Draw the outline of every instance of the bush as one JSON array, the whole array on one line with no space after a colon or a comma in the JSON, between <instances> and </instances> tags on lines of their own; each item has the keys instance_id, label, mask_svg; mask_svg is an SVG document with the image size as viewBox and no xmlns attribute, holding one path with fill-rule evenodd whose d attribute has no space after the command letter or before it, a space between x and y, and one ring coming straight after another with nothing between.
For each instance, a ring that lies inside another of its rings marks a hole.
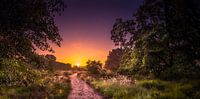
<instances>
[{"instance_id":1,"label":"bush","mask_svg":"<svg viewBox=\"0 0 200 99\"><path fill-rule=\"evenodd\" d=\"M150 93L144 88L139 85L129 84L131 85L124 84L120 84L120 82L113 82L109 80L110 81L105 81L95 80L97 81L93 81L92 84L93 85L95 89L99 90L104 96L107 99L107 98L110 99L110 98L115 99L150 99Z\"/></svg>"},{"instance_id":2,"label":"bush","mask_svg":"<svg viewBox=\"0 0 200 99\"><path fill-rule=\"evenodd\" d=\"M145 80L137 81L133 84L120 84L121 81L118 82L110 80L105 80L107 81L101 80L93 80L93 82L91 83L94 87L96 89L102 93L106 98L119 99L199 99L200 97L200 84L199 86L200 81L197 80L189 81L174 82L159 80Z\"/></svg>"},{"instance_id":3,"label":"bush","mask_svg":"<svg viewBox=\"0 0 200 99\"><path fill-rule=\"evenodd\" d=\"M43 55L33 54L29 56L31 58L27 60L29 61L28 62L31 64L29 65L33 67L31 68L42 69L49 69L52 67L48 67L48 62L46 58L45 60L45 57Z\"/></svg>"},{"instance_id":4,"label":"bush","mask_svg":"<svg viewBox=\"0 0 200 99\"><path fill-rule=\"evenodd\" d=\"M38 99L43 99L47 98L54 99L62 99L67 97L70 92L71 88L70 81L68 78L62 79L61 80L53 76L55 74L52 74L52 75L47 72L45 72L41 78L38 78L37 82L28 86L13 86L15 85L8 87L10 86L0 86L0 95L3 97L7 97L13 99L31 99L29 98ZM43 72L41 71L37 71L37 73L41 74Z\"/></svg>"},{"instance_id":5,"label":"bush","mask_svg":"<svg viewBox=\"0 0 200 99\"><path fill-rule=\"evenodd\" d=\"M28 86L35 83L36 82L39 75L33 70L24 62L13 59L1 59L0 66L0 86Z\"/></svg>"},{"instance_id":6,"label":"bush","mask_svg":"<svg viewBox=\"0 0 200 99\"><path fill-rule=\"evenodd\" d=\"M1 87L0 89L0 93L2 97L9 97L9 98L13 99L17 98L15 99L44 99L46 98L55 99L53 98L58 99L63 99L67 97L70 92L71 88L70 83L68 82L64 82L66 83L46 83L45 86L38 85L34 85L27 87ZM2 98L4 99L6 98ZM1 96L0 98L1 99Z\"/></svg>"},{"instance_id":7,"label":"bush","mask_svg":"<svg viewBox=\"0 0 200 99\"><path fill-rule=\"evenodd\" d=\"M147 89L151 89L164 90L167 88L165 87L169 87L168 83L160 80L144 80L140 82L141 86Z\"/></svg>"},{"instance_id":8,"label":"bush","mask_svg":"<svg viewBox=\"0 0 200 99\"><path fill-rule=\"evenodd\" d=\"M102 67L102 63L99 61L97 61L93 60L95 61L88 60L87 63L86 67L87 67L89 73L94 74L100 74L101 72Z\"/></svg>"},{"instance_id":9,"label":"bush","mask_svg":"<svg viewBox=\"0 0 200 99\"><path fill-rule=\"evenodd\" d=\"M168 68L159 75L159 78L166 80L175 80L190 79L198 79L200 75L200 67L195 65L190 65L192 64L188 65L180 64L178 65L174 65L173 67L169 68Z\"/></svg>"},{"instance_id":10,"label":"bush","mask_svg":"<svg viewBox=\"0 0 200 99\"><path fill-rule=\"evenodd\" d=\"M116 48L118 49L112 49L114 50L110 51L108 56L107 57L107 61L106 59L104 68L108 69L112 71L117 71L117 70L120 66L120 62L122 59L123 53L124 55L124 49L120 48Z\"/></svg>"}]
</instances>

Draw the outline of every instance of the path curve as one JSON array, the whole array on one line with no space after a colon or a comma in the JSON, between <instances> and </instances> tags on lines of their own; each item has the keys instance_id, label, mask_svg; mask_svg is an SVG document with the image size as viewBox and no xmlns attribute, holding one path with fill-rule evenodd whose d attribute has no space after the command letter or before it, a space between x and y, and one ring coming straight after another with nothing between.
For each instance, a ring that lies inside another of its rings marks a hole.
<instances>
[{"instance_id":1,"label":"path curve","mask_svg":"<svg viewBox=\"0 0 200 99\"><path fill-rule=\"evenodd\" d=\"M68 98L69 99L102 99L102 97L96 93L95 92L91 87L82 80L78 78L77 77L77 73L74 74L70 76L71 82L72 90L69 95Z\"/></svg>"}]
</instances>

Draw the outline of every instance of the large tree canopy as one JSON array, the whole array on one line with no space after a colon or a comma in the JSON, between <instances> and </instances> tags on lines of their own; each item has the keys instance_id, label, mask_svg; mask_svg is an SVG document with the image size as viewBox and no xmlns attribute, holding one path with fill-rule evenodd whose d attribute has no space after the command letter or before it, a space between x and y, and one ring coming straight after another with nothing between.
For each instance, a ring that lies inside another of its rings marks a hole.
<instances>
[{"instance_id":1,"label":"large tree canopy","mask_svg":"<svg viewBox=\"0 0 200 99\"><path fill-rule=\"evenodd\" d=\"M111 39L118 45L122 46L122 47L131 49L132 53L128 55L128 58L132 57L131 62L134 72L152 73L156 76L164 75L168 72L170 74L174 74L171 72L175 72L174 75L180 76L184 76L188 78L196 77L195 74L199 72L199 67L196 62L200 60L200 11L194 0L145 0L144 4L140 7L131 20L126 20L118 19L115 24L111 33L112 35ZM146 70L146 72L143 71Z\"/></svg>"},{"instance_id":2,"label":"large tree canopy","mask_svg":"<svg viewBox=\"0 0 200 99\"><path fill-rule=\"evenodd\" d=\"M120 64L120 62L122 59L122 58L124 51L122 48L118 48L116 49L112 49L114 50L110 51L108 57L107 55L107 59L105 63L105 68L110 70L115 71L119 68Z\"/></svg>"},{"instance_id":3,"label":"large tree canopy","mask_svg":"<svg viewBox=\"0 0 200 99\"><path fill-rule=\"evenodd\" d=\"M29 56L30 54L34 53L35 49L38 48L42 50L53 51L49 44L51 42L56 44L60 47L60 41L62 40L58 32L58 29L54 22L54 17L56 14L60 14L64 9L64 4L63 0L0 0L0 57L13 58L13 57L18 58L25 58Z\"/></svg>"}]
</instances>

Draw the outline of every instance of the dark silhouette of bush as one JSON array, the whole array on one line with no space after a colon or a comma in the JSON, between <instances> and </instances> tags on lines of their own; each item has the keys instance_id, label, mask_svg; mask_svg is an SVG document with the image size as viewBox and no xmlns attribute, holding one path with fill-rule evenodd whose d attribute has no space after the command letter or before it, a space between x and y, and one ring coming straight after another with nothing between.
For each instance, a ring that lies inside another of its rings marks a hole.
<instances>
[{"instance_id":1,"label":"dark silhouette of bush","mask_svg":"<svg viewBox=\"0 0 200 99\"><path fill-rule=\"evenodd\" d=\"M94 61L89 60L85 63L87 64L86 67L87 68L89 73L94 74L100 74L102 69L102 63L100 61L92 60Z\"/></svg>"},{"instance_id":2,"label":"dark silhouette of bush","mask_svg":"<svg viewBox=\"0 0 200 99\"><path fill-rule=\"evenodd\" d=\"M56 57L53 55L48 54L44 56L49 60L54 61L56 61Z\"/></svg>"},{"instance_id":3,"label":"dark silhouette of bush","mask_svg":"<svg viewBox=\"0 0 200 99\"><path fill-rule=\"evenodd\" d=\"M105 63L105 68L110 70L113 71L117 71L120 66L120 62L121 62L124 51L122 48L118 48L116 49L112 49L114 50L110 51L108 57L107 55L107 59Z\"/></svg>"}]
</instances>

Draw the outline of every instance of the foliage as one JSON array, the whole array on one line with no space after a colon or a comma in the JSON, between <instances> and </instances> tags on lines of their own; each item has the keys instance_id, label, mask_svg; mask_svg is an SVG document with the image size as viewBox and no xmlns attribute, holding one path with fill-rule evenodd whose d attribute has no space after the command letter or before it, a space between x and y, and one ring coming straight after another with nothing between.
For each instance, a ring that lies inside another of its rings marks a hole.
<instances>
[{"instance_id":1,"label":"foliage","mask_svg":"<svg viewBox=\"0 0 200 99\"><path fill-rule=\"evenodd\" d=\"M34 55L31 55L28 61L29 62L31 67L37 69L42 69L54 71L57 70L67 70L71 68L71 64L67 63L67 64L61 62L57 62L56 59L57 58L53 55L48 55L50 54L43 56L45 55L32 54Z\"/></svg>"},{"instance_id":2,"label":"foliage","mask_svg":"<svg viewBox=\"0 0 200 99\"><path fill-rule=\"evenodd\" d=\"M47 63L47 60L44 55L39 55L35 53L35 54L30 55L28 60L26 60L24 61L31 64L29 66L33 67L31 68L42 69L50 69L50 68Z\"/></svg>"},{"instance_id":3,"label":"foliage","mask_svg":"<svg viewBox=\"0 0 200 99\"><path fill-rule=\"evenodd\" d=\"M55 24L54 19L55 15L59 14L63 11L65 6L63 0L1 0L0 3L0 64L0 98L18 98L16 99L31 98L43 99L46 98L62 98L67 97L70 89L70 85L69 80L63 81L54 82L55 80L45 78L52 75L51 74L49 65L49 61L54 61L55 63L56 57L51 55L47 55L46 57L42 55L38 55L35 51L37 49L41 49L39 50L54 52L49 43L53 43L59 46L62 39L59 34L57 26ZM60 62L56 64L61 64Z\"/></svg>"},{"instance_id":4,"label":"foliage","mask_svg":"<svg viewBox=\"0 0 200 99\"><path fill-rule=\"evenodd\" d=\"M40 86L43 86L46 93L47 93L46 97L51 98L62 99L67 97L70 92L71 88L70 82L69 78L64 78L62 79L44 79L40 84ZM53 81L54 80L56 81Z\"/></svg>"},{"instance_id":5,"label":"foliage","mask_svg":"<svg viewBox=\"0 0 200 99\"><path fill-rule=\"evenodd\" d=\"M121 59L122 59L123 53L124 52L122 48L118 48L116 49L112 49L114 50L110 51L108 57L107 55L107 59L105 63L105 68L113 71L116 71L119 67Z\"/></svg>"},{"instance_id":6,"label":"foliage","mask_svg":"<svg viewBox=\"0 0 200 99\"><path fill-rule=\"evenodd\" d=\"M200 73L200 67L197 63L200 58L199 48L200 50L200 36L199 34L200 30L199 26L200 20L200 11L194 0L190 1L186 0L145 0L144 4L140 7L134 15L132 19L125 21L121 19L117 19L115 23L111 32L112 36L111 37L115 44L120 46L125 49L130 49L123 57L120 69L125 72L128 68L130 74L134 75L136 74L141 75L145 75L154 74L154 76L167 79L188 78L193 79L199 77ZM178 74L178 77L175 75Z\"/></svg>"},{"instance_id":7,"label":"foliage","mask_svg":"<svg viewBox=\"0 0 200 99\"><path fill-rule=\"evenodd\" d=\"M61 99L66 98L70 92L71 88L69 80L67 80L61 83L60 82L56 82L45 80L42 81L42 82L26 87L1 87L0 90L1 97L0 98L2 97L13 98L35 98L40 99L49 98L53 99L51 98Z\"/></svg>"},{"instance_id":8,"label":"foliage","mask_svg":"<svg viewBox=\"0 0 200 99\"><path fill-rule=\"evenodd\" d=\"M50 55L48 54L44 56L49 60L54 61L56 61L56 57L54 55Z\"/></svg>"},{"instance_id":9,"label":"foliage","mask_svg":"<svg viewBox=\"0 0 200 99\"><path fill-rule=\"evenodd\" d=\"M120 82L121 81L117 82L116 81L112 82L109 80L110 81L96 80L92 80L94 81L90 83L94 86L94 88L102 93L106 98L119 99L196 99L200 98L199 95L200 90L199 89L199 81L195 80L194 81L180 82L173 82L158 80L145 80L135 81L135 83L127 85L125 84L119 84Z\"/></svg>"},{"instance_id":10,"label":"foliage","mask_svg":"<svg viewBox=\"0 0 200 99\"><path fill-rule=\"evenodd\" d=\"M58 29L54 21L54 16L63 11L64 7L64 1L62 0L1 0L0 3L0 43L0 58L21 58L19 59L29 58L30 55L34 53L35 49L37 48L42 50L53 51L48 42L52 42L60 46L60 41L62 40L58 32Z\"/></svg>"},{"instance_id":11,"label":"foliage","mask_svg":"<svg viewBox=\"0 0 200 99\"><path fill-rule=\"evenodd\" d=\"M29 65L23 62L19 61L18 61L14 59L1 59L0 62L0 86L29 86L35 83L36 83L36 82L40 76L40 74L36 73L38 72L31 69L31 68L26 65Z\"/></svg>"},{"instance_id":12,"label":"foliage","mask_svg":"<svg viewBox=\"0 0 200 99\"><path fill-rule=\"evenodd\" d=\"M52 61L48 61L48 67L51 67L52 70L67 70L71 69L71 64L68 64L60 62Z\"/></svg>"},{"instance_id":13,"label":"foliage","mask_svg":"<svg viewBox=\"0 0 200 99\"><path fill-rule=\"evenodd\" d=\"M55 77L53 72L50 72L46 70L40 70L29 68L28 67L26 63L21 62L14 59L13 60L9 59L5 59L1 61L0 78L0 91L1 97L14 98L36 98L43 99L48 97L49 98L62 98L60 99L67 97L71 89L70 82L69 78L65 77L65 78L60 79L57 77ZM4 65L3 67L1 66Z\"/></svg>"},{"instance_id":14,"label":"foliage","mask_svg":"<svg viewBox=\"0 0 200 99\"><path fill-rule=\"evenodd\" d=\"M85 63L87 64L86 67L91 74L100 74L101 72L102 67L102 63L99 61L92 60L94 61L89 60Z\"/></svg>"},{"instance_id":15,"label":"foliage","mask_svg":"<svg viewBox=\"0 0 200 99\"><path fill-rule=\"evenodd\" d=\"M99 90L105 97L105 98L120 99L144 99L142 98L146 99L150 99L150 96L148 92L145 88L141 88L143 87L137 85L133 85L119 84L115 82L116 83L102 81L102 80L100 81L96 80L91 84L93 85L95 89Z\"/></svg>"},{"instance_id":16,"label":"foliage","mask_svg":"<svg viewBox=\"0 0 200 99\"><path fill-rule=\"evenodd\" d=\"M159 80L147 80L145 81L141 81L140 84L144 87L151 90L152 92L153 90L152 96L156 98L157 99L181 99L179 98L184 99L197 99L199 98L198 94L200 90L198 88L200 87L198 83L200 82L197 80L189 81L185 82L181 81L183 82L167 82Z\"/></svg>"}]
</instances>

